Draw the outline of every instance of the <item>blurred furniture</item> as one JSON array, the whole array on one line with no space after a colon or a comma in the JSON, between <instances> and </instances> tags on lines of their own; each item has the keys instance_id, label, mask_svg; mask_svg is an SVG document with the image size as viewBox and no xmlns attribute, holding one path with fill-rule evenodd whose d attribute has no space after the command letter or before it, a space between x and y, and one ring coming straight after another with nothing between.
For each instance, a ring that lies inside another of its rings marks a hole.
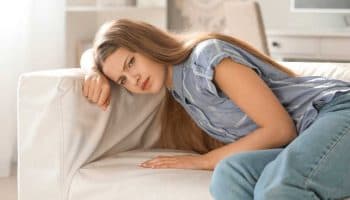
<instances>
[{"instance_id":1,"label":"blurred furniture","mask_svg":"<svg viewBox=\"0 0 350 200\"><path fill-rule=\"evenodd\" d=\"M316 61L341 61L350 62L350 53L349 49L350 45L350 29L345 29L325 30L281 30L271 30L267 32L268 38L268 44L270 52L272 57L282 60L289 61L293 60L296 61L303 61L307 60Z\"/></svg>"},{"instance_id":2,"label":"blurred furniture","mask_svg":"<svg viewBox=\"0 0 350 200\"><path fill-rule=\"evenodd\" d=\"M176 32L218 32L227 34L245 41L252 45L262 52L268 55L268 51L265 33L263 19L260 10L259 2L252 0L224 0L208 1L188 0L186 1L178 0L169 1L169 27Z\"/></svg>"},{"instance_id":3,"label":"blurred furniture","mask_svg":"<svg viewBox=\"0 0 350 200\"><path fill-rule=\"evenodd\" d=\"M262 52L269 55L269 49L268 51L267 41L265 33L264 23L259 4L255 1L227 1L224 5L225 16L227 25L225 33L229 34L245 41L249 43Z\"/></svg>"},{"instance_id":4,"label":"blurred furniture","mask_svg":"<svg viewBox=\"0 0 350 200\"><path fill-rule=\"evenodd\" d=\"M193 200L207 200L211 199L208 189L212 172L201 170L163 169L158 170L141 168L138 164L157 155L168 155L193 154L193 152L165 149L151 149L160 134L160 112L162 108L164 91L156 95L132 95L117 86L112 87L112 101L107 111L103 111L95 105L90 103L82 94L83 73L82 69L61 69L56 70L40 71L23 74L19 80L18 97L18 200L95 200L99 199L108 200L122 199L135 200L176 200L180 199ZM307 75L321 75L350 81L350 63L297 63L287 62L283 63L298 74Z\"/></svg>"},{"instance_id":5,"label":"blurred furniture","mask_svg":"<svg viewBox=\"0 0 350 200\"><path fill-rule=\"evenodd\" d=\"M146 0L138 0L137 3L133 0L67 0L64 13L63 15L65 19L65 48L66 66L78 66L81 54L92 45L92 41L97 30L104 22L114 19L123 18L127 18L146 21L163 29L167 29L167 0L148 1Z\"/></svg>"}]
</instances>

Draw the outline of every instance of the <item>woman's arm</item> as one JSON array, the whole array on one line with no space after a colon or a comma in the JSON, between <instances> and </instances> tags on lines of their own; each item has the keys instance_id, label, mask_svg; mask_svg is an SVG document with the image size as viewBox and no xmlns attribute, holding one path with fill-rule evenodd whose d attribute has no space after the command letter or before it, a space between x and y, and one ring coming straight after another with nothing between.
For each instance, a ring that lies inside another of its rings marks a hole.
<instances>
[{"instance_id":1,"label":"woman's arm","mask_svg":"<svg viewBox=\"0 0 350 200\"><path fill-rule=\"evenodd\" d=\"M91 47L90 49L86 50L81 57L80 64L81 70L82 68L85 73L85 79L83 85L83 94L90 102L95 103L99 106L104 110L106 110L110 102L111 93L110 95L110 93L111 87L108 79L101 73L98 70L95 66L93 56L93 51Z\"/></svg>"},{"instance_id":2,"label":"woman's arm","mask_svg":"<svg viewBox=\"0 0 350 200\"><path fill-rule=\"evenodd\" d=\"M232 101L256 123L259 128L240 139L234 142L199 156L159 156L141 164L142 167L161 168L199 169L213 170L220 160L230 155L245 151L274 148L280 147L287 144L296 137L296 132L294 123L288 113L270 89L260 77L251 69L243 65L234 62L230 59L223 59L215 68L214 82Z\"/></svg>"},{"instance_id":3,"label":"woman's arm","mask_svg":"<svg viewBox=\"0 0 350 200\"><path fill-rule=\"evenodd\" d=\"M220 148L214 150L204 155L208 169L213 169L220 160L229 155L240 152L252 150L275 148L283 146L287 144L296 137L296 130L292 119L268 86L265 83L253 70L243 65L236 63L230 59L227 58L218 64L215 69L214 82L232 101L256 123L259 128L242 138L233 143L228 144Z\"/></svg>"}]
</instances>

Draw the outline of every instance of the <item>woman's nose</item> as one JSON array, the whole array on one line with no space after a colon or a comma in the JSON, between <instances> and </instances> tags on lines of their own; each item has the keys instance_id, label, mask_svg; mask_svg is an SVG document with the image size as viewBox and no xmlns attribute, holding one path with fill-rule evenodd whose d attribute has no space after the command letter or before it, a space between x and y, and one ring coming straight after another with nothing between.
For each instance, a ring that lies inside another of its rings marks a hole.
<instances>
[{"instance_id":1,"label":"woman's nose","mask_svg":"<svg viewBox=\"0 0 350 200\"><path fill-rule=\"evenodd\" d=\"M139 84L140 80L140 75L134 75L128 74L127 77L128 81L129 80L132 85L134 85L139 86L140 82Z\"/></svg>"}]
</instances>

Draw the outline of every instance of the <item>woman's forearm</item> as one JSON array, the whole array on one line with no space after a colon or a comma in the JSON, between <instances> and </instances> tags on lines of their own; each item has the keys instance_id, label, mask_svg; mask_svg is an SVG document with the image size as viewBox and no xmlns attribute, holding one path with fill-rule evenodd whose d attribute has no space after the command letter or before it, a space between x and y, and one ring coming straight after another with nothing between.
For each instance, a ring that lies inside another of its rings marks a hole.
<instances>
[{"instance_id":1,"label":"woman's forearm","mask_svg":"<svg viewBox=\"0 0 350 200\"><path fill-rule=\"evenodd\" d=\"M224 158L230 155L241 152L248 151L264 149L268 149L281 147L287 144L295 138L296 134L289 130L282 130L279 131L266 128L259 128L254 131L246 136L232 143L226 145L217 149L211 151L203 155L204 157L206 168L210 170L214 169L217 163ZM281 134L281 131L289 133Z\"/></svg>"}]
</instances>

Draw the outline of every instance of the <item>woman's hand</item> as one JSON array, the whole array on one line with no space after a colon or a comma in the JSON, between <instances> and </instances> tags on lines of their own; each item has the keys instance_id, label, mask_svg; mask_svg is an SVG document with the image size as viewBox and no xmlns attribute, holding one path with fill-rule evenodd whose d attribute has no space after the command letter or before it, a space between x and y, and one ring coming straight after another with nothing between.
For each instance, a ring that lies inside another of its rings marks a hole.
<instances>
[{"instance_id":1,"label":"woman's hand","mask_svg":"<svg viewBox=\"0 0 350 200\"><path fill-rule=\"evenodd\" d=\"M155 168L157 169L164 168L189 169L208 170L212 170L209 164L209 160L207 160L206 156L202 155L184 155L182 156L158 156L152 159L140 164L139 166L146 168Z\"/></svg>"},{"instance_id":2,"label":"woman's hand","mask_svg":"<svg viewBox=\"0 0 350 200\"><path fill-rule=\"evenodd\" d=\"M96 71L92 71L85 75L85 80L83 86L83 94L90 102L95 103L99 106L105 111L110 102L110 98L111 94L110 91L111 89L109 80L102 74L100 72Z\"/></svg>"}]
</instances>

